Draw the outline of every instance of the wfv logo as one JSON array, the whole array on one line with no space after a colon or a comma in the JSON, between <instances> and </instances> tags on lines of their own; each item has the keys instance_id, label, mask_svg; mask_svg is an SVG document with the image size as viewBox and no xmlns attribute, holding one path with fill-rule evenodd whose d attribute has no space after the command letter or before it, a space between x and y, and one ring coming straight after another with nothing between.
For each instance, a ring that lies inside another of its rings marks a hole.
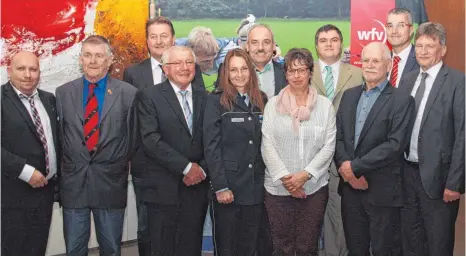
<instances>
[{"instance_id":1,"label":"wfv logo","mask_svg":"<svg viewBox=\"0 0 466 257\"><path fill-rule=\"evenodd\" d=\"M381 26L380 27L380 28L373 27L368 31L364 30L360 31L357 31L358 40L361 41L382 41L384 44L386 41L386 31L385 27L383 23L379 21L374 19L373 21L377 22L375 23Z\"/></svg>"}]
</instances>

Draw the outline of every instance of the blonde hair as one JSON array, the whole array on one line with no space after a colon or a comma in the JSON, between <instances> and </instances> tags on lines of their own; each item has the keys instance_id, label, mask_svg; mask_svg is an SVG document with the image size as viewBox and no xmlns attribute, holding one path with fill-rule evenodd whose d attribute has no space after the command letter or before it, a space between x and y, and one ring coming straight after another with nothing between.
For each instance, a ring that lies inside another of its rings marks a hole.
<instances>
[{"instance_id":1,"label":"blonde hair","mask_svg":"<svg viewBox=\"0 0 466 257\"><path fill-rule=\"evenodd\" d=\"M204 54L210 56L216 55L219 50L218 44L213 34L211 29L206 27L196 27L191 30L188 36L188 41L187 46L191 48L194 52L200 54Z\"/></svg>"}]
</instances>

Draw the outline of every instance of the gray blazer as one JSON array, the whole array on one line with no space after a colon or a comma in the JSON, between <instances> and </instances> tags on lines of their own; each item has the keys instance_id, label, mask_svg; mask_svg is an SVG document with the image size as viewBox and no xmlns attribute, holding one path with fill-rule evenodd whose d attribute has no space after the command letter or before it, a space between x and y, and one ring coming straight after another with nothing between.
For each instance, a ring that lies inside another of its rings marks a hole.
<instances>
[{"instance_id":1,"label":"gray blazer","mask_svg":"<svg viewBox=\"0 0 466 257\"><path fill-rule=\"evenodd\" d=\"M59 136L61 137L62 159L62 175L60 180L61 196L61 203L66 208L126 208L127 197L128 162L135 150L139 138L137 114L138 90L129 84L109 76L107 82L107 90L102 111L100 126L100 134L96 152L91 156L85 145L83 127L83 78L76 79L57 88L56 92L59 123Z\"/></svg>"},{"instance_id":2,"label":"gray blazer","mask_svg":"<svg viewBox=\"0 0 466 257\"><path fill-rule=\"evenodd\" d=\"M418 151L421 180L425 191L428 196L433 199L441 199L445 188L454 191L464 193L465 179L465 74L447 66L443 65L436 77L428 98L426 104L421 123L418 141ZM399 89L404 90L410 95L420 71L413 71L402 78L399 85ZM410 137L412 130L409 130Z\"/></svg>"}]
</instances>

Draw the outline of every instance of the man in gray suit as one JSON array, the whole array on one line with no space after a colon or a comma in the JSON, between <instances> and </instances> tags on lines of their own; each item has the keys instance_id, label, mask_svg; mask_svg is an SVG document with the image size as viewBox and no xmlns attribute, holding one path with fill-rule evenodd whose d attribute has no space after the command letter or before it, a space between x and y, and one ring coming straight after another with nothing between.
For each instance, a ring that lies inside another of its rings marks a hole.
<instances>
[{"instance_id":1,"label":"man in gray suit","mask_svg":"<svg viewBox=\"0 0 466 257\"><path fill-rule=\"evenodd\" d=\"M137 107L138 101L138 90L129 84L113 78L108 75L108 71L113 59L109 42L103 36L93 35L84 40L79 60L85 76L60 86L56 91L57 105L59 120L59 132L63 154L62 170L63 174L60 181L61 193L61 202L63 206L64 233L67 255L87 255L90 232L90 213L93 213L95 227L101 255L120 255L120 247L127 196L128 172L128 161L135 150L138 137Z\"/></svg>"},{"instance_id":2,"label":"man in gray suit","mask_svg":"<svg viewBox=\"0 0 466 257\"><path fill-rule=\"evenodd\" d=\"M339 28L331 24L327 24L319 28L315 35L315 43L317 54L319 58L315 64L311 84L317 91L321 95L325 96L331 100L335 111L338 110L344 91L359 85L363 84L362 70L355 66L341 62L340 59L342 52L343 37ZM329 190L329 198L324 219L324 251L325 255L332 256L346 255L347 251L342 223L341 210L341 198L338 193L338 188L340 177L333 161L330 167Z\"/></svg>"},{"instance_id":3,"label":"man in gray suit","mask_svg":"<svg viewBox=\"0 0 466 257\"><path fill-rule=\"evenodd\" d=\"M420 66L420 70L408 74L401 80L399 88L410 94L415 98L416 108L416 117L410 133L410 143L405 155L406 162L403 174L405 199L402 221L403 255L453 255L455 233L454 229L459 207L460 194L464 193L465 179L465 78L464 74L445 65L442 60L447 50L445 30L441 24L428 22L420 25L415 36L415 44L416 58Z\"/></svg>"}]
</instances>

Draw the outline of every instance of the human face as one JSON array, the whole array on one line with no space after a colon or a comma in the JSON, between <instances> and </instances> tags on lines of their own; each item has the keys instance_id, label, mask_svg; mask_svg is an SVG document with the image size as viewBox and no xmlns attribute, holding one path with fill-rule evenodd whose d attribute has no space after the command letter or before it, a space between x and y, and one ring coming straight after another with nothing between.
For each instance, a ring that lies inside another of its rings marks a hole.
<instances>
[{"instance_id":1,"label":"human face","mask_svg":"<svg viewBox=\"0 0 466 257\"><path fill-rule=\"evenodd\" d=\"M446 53L446 46L440 44L438 37L434 38L426 36L422 36L417 39L415 43L415 47L416 59L420 66L424 71L428 71L427 70L441 61Z\"/></svg>"},{"instance_id":2,"label":"human face","mask_svg":"<svg viewBox=\"0 0 466 257\"><path fill-rule=\"evenodd\" d=\"M196 61L200 68L202 73L209 73L210 76L210 72L213 68L216 55L207 55L204 53L195 53L196 55ZM216 70L214 73L217 72Z\"/></svg>"},{"instance_id":3,"label":"human face","mask_svg":"<svg viewBox=\"0 0 466 257\"><path fill-rule=\"evenodd\" d=\"M242 57L234 56L230 59L229 64L229 80L238 91L239 92L244 93L248 82L249 82L250 76L250 71L246 62Z\"/></svg>"},{"instance_id":4,"label":"human face","mask_svg":"<svg viewBox=\"0 0 466 257\"><path fill-rule=\"evenodd\" d=\"M39 82L40 74L40 70L38 58L34 54L30 52L20 52L14 56L11 62L10 66L8 66L7 70L9 78L12 84L16 88L22 93L29 96L33 94L34 90L36 89Z\"/></svg>"},{"instance_id":5,"label":"human face","mask_svg":"<svg viewBox=\"0 0 466 257\"><path fill-rule=\"evenodd\" d=\"M388 39L389 42L395 50L402 50L410 44L410 40L414 30L413 26L410 23L407 14L390 14L387 18L387 23L386 27Z\"/></svg>"},{"instance_id":6,"label":"human face","mask_svg":"<svg viewBox=\"0 0 466 257\"><path fill-rule=\"evenodd\" d=\"M172 33L169 25L165 24L153 24L148 27L148 31L147 44L151 56L160 62L161 61L161 57L164 51L173 46L175 41L175 37Z\"/></svg>"},{"instance_id":7,"label":"human face","mask_svg":"<svg viewBox=\"0 0 466 257\"><path fill-rule=\"evenodd\" d=\"M81 54L79 59L84 73L85 78L91 82L91 83L95 83L105 76L108 72L110 66L113 60L113 56L109 52L108 48L106 44L96 44L86 43L88 44L83 44Z\"/></svg>"},{"instance_id":8,"label":"human face","mask_svg":"<svg viewBox=\"0 0 466 257\"><path fill-rule=\"evenodd\" d=\"M249 53L254 63L259 68L263 68L271 60L276 47L272 39L272 34L267 28L263 27L257 27L250 31L246 47L246 49Z\"/></svg>"},{"instance_id":9,"label":"human face","mask_svg":"<svg viewBox=\"0 0 466 257\"><path fill-rule=\"evenodd\" d=\"M318 37L317 48L317 52L320 59L326 63L330 65L338 61L340 58L342 50L342 43L338 34L336 30L331 30L319 33Z\"/></svg>"},{"instance_id":10,"label":"human face","mask_svg":"<svg viewBox=\"0 0 466 257\"><path fill-rule=\"evenodd\" d=\"M306 89L309 85L310 80L311 76L311 73L309 69L306 65L302 63L297 60L295 60L288 68L286 73L286 77L289 84L292 89L297 90L301 90Z\"/></svg>"},{"instance_id":11,"label":"human face","mask_svg":"<svg viewBox=\"0 0 466 257\"><path fill-rule=\"evenodd\" d=\"M363 49L362 56L362 64L363 76L366 82L366 84L369 88L373 88L379 84L387 78L387 74L390 70L391 66L391 60L383 57L383 51L381 45L369 44Z\"/></svg>"},{"instance_id":12,"label":"human face","mask_svg":"<svg viewBox=\"0 0 466 257\"><path fill-rule=\"evenodd\" d=\"M192 54L189 50L175 50L169 54L169 58L167 63L163 65L163 69L167 78L178 86L182 89L184 89L191 83L194 78L195 74L195 62L194 58Z\"/></svg>"}]
</instances>

